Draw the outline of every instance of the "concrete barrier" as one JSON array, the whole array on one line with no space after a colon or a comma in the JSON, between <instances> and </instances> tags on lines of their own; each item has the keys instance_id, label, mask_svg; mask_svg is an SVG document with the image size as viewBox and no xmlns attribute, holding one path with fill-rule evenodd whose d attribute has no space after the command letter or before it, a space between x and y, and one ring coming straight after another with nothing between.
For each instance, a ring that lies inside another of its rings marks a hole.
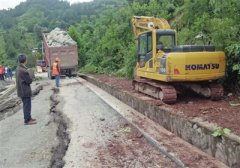
<instances>
[{"instance_id":1,"label":"concrete barrier","mask_svg":"<svg viewBox=\"0 0 240 168\"><path fill-rule=\"evenodd\" d=\"M90 76L79 74L79 76L103 89L123 102L146 116L155 122L159 124L176 135L214 157L230 167L235 168L240 168L240 137L236 135L232 134L224 136L218 137L214 137L210 134L218 127L216 125L209 123L203 121L199 118L190 119L176 113L172 112L172 110L159 106L157 106L151 102L143 99L127 92L119 89L113 86L108 85L105 83L97 80Z\"/></svg>"}]
</instances>

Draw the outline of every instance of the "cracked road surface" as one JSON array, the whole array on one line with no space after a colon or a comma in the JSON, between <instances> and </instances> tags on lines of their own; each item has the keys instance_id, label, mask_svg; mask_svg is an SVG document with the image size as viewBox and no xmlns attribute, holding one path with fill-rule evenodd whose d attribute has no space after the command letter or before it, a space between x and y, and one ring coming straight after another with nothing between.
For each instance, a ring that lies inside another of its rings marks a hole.
<instances>
[{"instance_id":1,"label":"cracked road surface","mask_svg":"<svg viewBox=\"0 0 240 168\"><path fill-rule=\"evenodd\" d=\"M68 132L71 140L69 144L68 149L64 158L66 168L71 167L92 167L120 167L118 168L127 167L134 168L155 167L153 168L162 167L176 167L176 165L162 155L144 139L143 135L129 125L127 121L95 94L85 86L75 79L63 80L59 95L64 100L58 105L64 114L69 120L69 125Z\"/></svg>"},{"instance_id":2,"label":"cracked road surface","mask_svg":"<svg viewBox=\"0 0 240 168\"><path fill-rule=\"evenodd\" d=\"M141 114L95 86L80 78L61 79L61 86L59 90L53 88L54 84L54 80L48 80L45 74L41 74L42 80L34 82L32 86L34 95L32 99L32 117L37 119L38 124L29 126L23 125L23 112L15 93L5 97L3 103L0 104L0 168L59 168L63 167L68 168L155 168L160 168L191 167L195 168L210 167L226 167L225 165L197 149L156 124Z\"/></svg>"},{"instance_id":3,"label":"cracked road surface","mask_svg":"<svg viewBox=\"0 0 240 168\"><path fill-rule=\"evenodd\" d=\"M52 88L55 82L46 79L39 82L45 84L42 90L32 100L32 116L38 120L36 125L27 126L23 124L23 116L22 108L16 112L6 117L0 121L0 168L26 168L67 167L81 167L86 168L111 167L131 167L135 168L148 167L166 167L171 168L177 166L164 156L160 154L157 150L144 139L143 135L136 130L120 115L89 89L74 78L72 79L61 79L62 85L58 93L53 93ZM51 108L55 106L50 98L53 94L59 101L54 110ZM67 121L67 127L61 126L62 120ZM60 136L62 128L63 133L66 131L68 135ZM59 145L59 142L66 143L66 146ZM57 120L56 115L62 116ZM66 141L70 137L70 142ZM32 84L35 88L36 83Z\"/></svg>"},{"instance_id":4,"label":"cracked road surface","mask_svg":"<svg viewBox=\"0 0 240 168\"><path fill-rule=\"evenodd\" d=\"M50 88L46 86L37 96L32 98L32 117L37 119L38 123L35 125L28 126L24 125L23 120L23 113L22 109L0 121L0 168L39 168L48 167L52 154L51 150L58 142L56 136L56 125L51 121L51 117L49 113L50 105L49 98L52 92L49 92ZM33 89L36 83L34 83Z\"/></svg>"}]
</instances>

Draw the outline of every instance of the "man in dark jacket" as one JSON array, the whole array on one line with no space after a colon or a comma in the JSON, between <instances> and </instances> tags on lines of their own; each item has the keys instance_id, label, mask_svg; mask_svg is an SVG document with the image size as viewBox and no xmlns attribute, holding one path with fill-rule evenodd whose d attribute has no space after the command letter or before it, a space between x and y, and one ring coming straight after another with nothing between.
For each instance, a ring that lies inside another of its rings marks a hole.
<instances>
[{"instance_id":1,"label":"man in dark jacket","mask_svg":"<svg viewBox=\"0 0 240 168\"><path fill-rule=\"evenodd\" d=\"M22 99L23 105L24 121L25 125L29 125L36 124L36 119L33 119L31 116L31 99L32 93L30 84L32 83L32 79L28 71L26 66L27 62L27 59L25 55L24 54L20 54L18 57L18 60L19 64L16 71L16 79L17 93L18 97L19 97Z\"/></svg>"}]
</instances>

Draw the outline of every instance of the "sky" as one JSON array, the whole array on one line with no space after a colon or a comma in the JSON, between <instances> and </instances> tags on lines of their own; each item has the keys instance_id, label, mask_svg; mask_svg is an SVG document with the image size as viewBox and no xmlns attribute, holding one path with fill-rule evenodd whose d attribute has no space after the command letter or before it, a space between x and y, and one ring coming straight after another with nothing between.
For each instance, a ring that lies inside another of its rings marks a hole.
<instances>
[{"instance_id":1,"label":"sky","mask_svg":"<svg viewBox=\"0 0 240 168\"><path fill-rule=\"evenodd\" d=\"M23 2L27 0L0 0L0 10L3 9L13 8L17 5L21 3L19 2ZM72 3L81 2L88 2L93 0L65 0L71 3L72 5Z\"/></svg>"}]
</instances>

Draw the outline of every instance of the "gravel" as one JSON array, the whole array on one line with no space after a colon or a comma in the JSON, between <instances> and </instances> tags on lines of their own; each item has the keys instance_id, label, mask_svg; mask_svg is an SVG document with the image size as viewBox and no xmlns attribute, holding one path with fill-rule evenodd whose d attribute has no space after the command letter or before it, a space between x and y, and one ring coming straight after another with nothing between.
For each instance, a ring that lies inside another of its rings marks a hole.
<instances>
[{"instance_id":1,"label":"gravel","mask_svg":"<svg viewBox=\"0 0 240 168\"><path fill-rule=\"evenodd\" d=\"M47 36L47 42L49 46L54 47L69 46L76 45L76 42L68 35L66 31L64 31L59 28L56 28L50 32Z\"/></svg>"}]
</instances>

